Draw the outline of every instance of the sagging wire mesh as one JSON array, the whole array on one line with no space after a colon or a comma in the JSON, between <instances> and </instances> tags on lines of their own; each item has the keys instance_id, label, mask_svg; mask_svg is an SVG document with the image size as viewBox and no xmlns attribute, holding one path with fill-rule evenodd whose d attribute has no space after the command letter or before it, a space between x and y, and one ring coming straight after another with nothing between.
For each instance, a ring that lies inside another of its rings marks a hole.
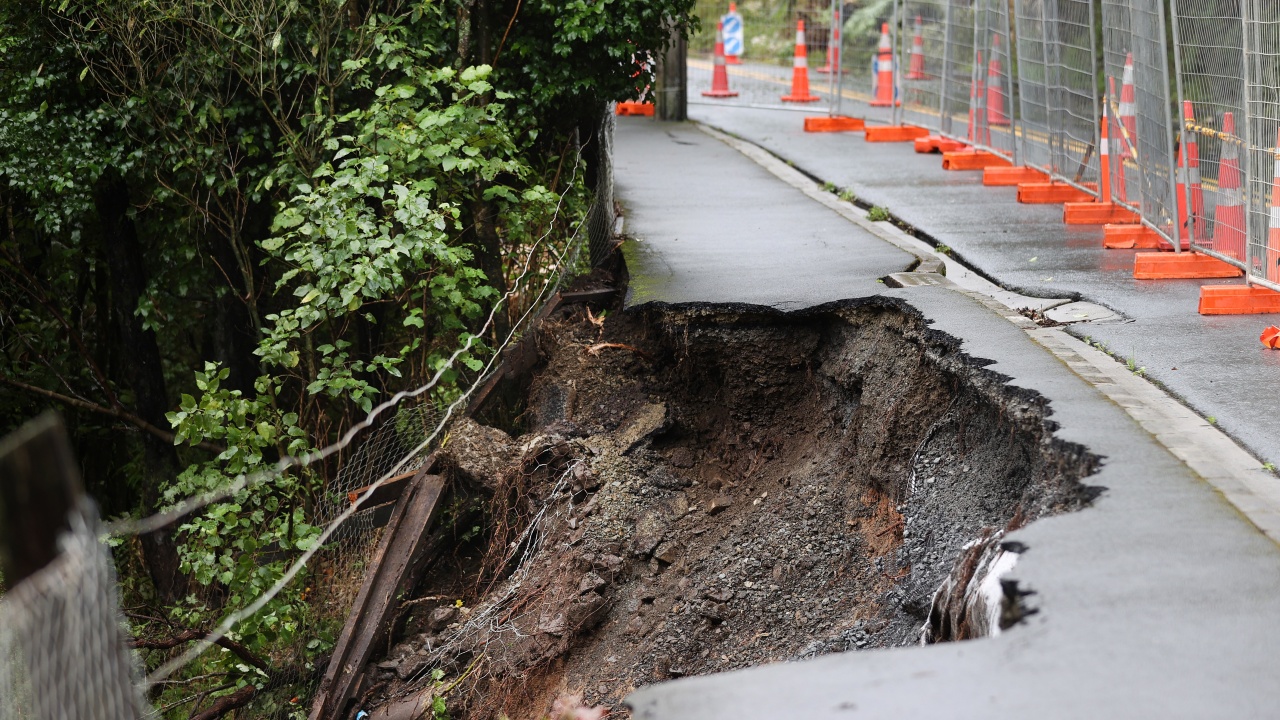
<instances>
[{"instance_id":1,"label":"sagging wire mesh","mask_svg":"<svg viewBox=\"0 0 1280 720\"><path fill-rule=\"evenodd\" d=\"M0 596L0 720L28 720L32 718L91 718L95 720L135 720L143 715L145 706L135 687L139 672L126 645L119 606L115 572L110 553L100 539L102 530L91 502L85 500L69 516L70 530L59 538L59 555L49 564Z\"/></svg>"},{"instance_id":2,"label":"sagging wire mesh","mask_svg":"<svg viewBox=\"0 0 1280 720\"><path fill-rule=\"evenodd\" d=\"M727 107L763 107L796 109L811 113L827 112L833 83L830 69L833 16L830 0L806 0L786 2L779 0L745 0L734 5L742 20L743 44L741 54L727 66L730 88L738 93L738 97L722 99L704 97L701 93L712 88L713 54L717 24L730 9L728 0L697 0L693 13L700 19L700 29L689 39L687 65L688 101L692 104L709 104ZM798 20L804 20L808 70L811 92L821 98L817 103L787 104L780 99L791 90Z\"/></svg>"},{"instance_id":3,"label":"sagging wire mesh","mask_svg":"<svg viewBox=\"0 0 1280 720\"><path fill-rule=\"evenodd\" d=\"M1024 163L1048 173L1054 178L1096 195L1099 167L1097 148L1100 111L1096 73L1095 20L1092 3L1087 0L1015 0L1015 18L1018 52L1018 76Z\"/></svg>"},{"instance_id":4,"label":"sagging wire mesh","mask_svg":"<svg viewBox=\"0 0 1280 720\"><path fill-rule=\"evenodd\" d=\"M522 679L505 672L499 652L489 652L516 639L551 630L562 633L574 629L567 627L550 628L549 624L574 622L574 618L546 617L540 601L556 578L554 573L545 573L546 561L541 556L547 548L544 542L575 516L585 485L591 485L590 451L581 441L553 434L534 436L520 448L520 461L503 474L491 502L490 516L498 520L484 559L477 596L487 598L482 604L470 609L452 626L418 649L411 670L403 673L406 688L416 688L436 669L449 666L460 657L474 658L459 682L468 681L473 685L489 681L519 684ZM509 693L495 692L491 685L483 702L492 703L495 716Z\"/></svg>"},{"instance_id":5,"label":"sagging wire mesh","mask_svg":"<svg viewBox=\"0 0 1280 720\"><path fill-rule=\"evenodd\" d=\"M592 201L587 214L587 236L591 267L599 267L606 262L614 250L615 234L615 225L618 215L614 194L613 141L616 122L614 112L605 111L595 130L594 172L595 176Z\"/></svg>"},{"instance_id":6,"label":"sagging wire mesh","mask_svg":"<svg viewBox=\"0 0 1280 720\"><path fill-rule=\"evenodd\" d=\"M1103 0L1103 68L1106 109L1109 122L1110 200L1138 213L1144 224L1160 233L1171 244L1176 237L1186 240L1187 234L1183 226L1175 227L1177 216L1174 157L1170 127L1170 110L1173 105L1163 11L1160 0Z\"/></svg>"},{"instance_id":7,"label":"sagging wire mesh","mask_svg":"<svg viewBox=\"0 0 1280 720\"><path fill-rule=\"evenodd\" d=\"M976 0L974 7L974 45L972 109L974 145L1014 161L1017 153L1017 143L1012 74L1013 66L1009 52L1011 39L1007 0Z\"/></svg>"},{"instance_id":8,"label":"sagging wire mesh","mask_svg":"<svg viewBox=\"0 0 1280 720\"><path fill-rule=\"evenodd\" d=\"M898 50L903 118L905 122L938 132L942 132L941 111L947 80L944 71L947 50L948 24L950 0L904 0L902 10L903 28Z\"/></svg>"}]
</instances>

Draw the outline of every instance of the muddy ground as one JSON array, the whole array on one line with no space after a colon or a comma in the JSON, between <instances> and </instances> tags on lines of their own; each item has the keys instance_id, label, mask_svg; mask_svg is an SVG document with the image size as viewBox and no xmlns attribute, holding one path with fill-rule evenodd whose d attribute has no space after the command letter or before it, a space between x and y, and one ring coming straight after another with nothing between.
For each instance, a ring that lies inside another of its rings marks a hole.
<instances>
[{"instance_id":1,"label":"muddy ground","mask_svg":"<svg viewBox=\"0 0 1280 720\"><path fill-rule=\"evenodd\" d=\"M474 533L417 588L398 642L369 671L373 686L360 703L377 717L408 717L433 695L446 692L451 718L542 718L558 696L577 693L625 718L624 696L646 683L828 653L958 639L1013 626L1031 608L1022 589L1005 582L989 624L946 599L965 597L967 582L1000 551L1000 534L1040 516L1082 507L1096 491L1081 483L1099 463L1081 447L1055 440L1050 412L1036 394L1010 387L905 307L880 300L794 315L720 308L594 313L581 306L565 309L546 322L536 338L540 358L526 384L525 402L481 418L497 428L466 421L454 428L444 452L449 475L476 509Z\"/></svg>"}]
</instances>

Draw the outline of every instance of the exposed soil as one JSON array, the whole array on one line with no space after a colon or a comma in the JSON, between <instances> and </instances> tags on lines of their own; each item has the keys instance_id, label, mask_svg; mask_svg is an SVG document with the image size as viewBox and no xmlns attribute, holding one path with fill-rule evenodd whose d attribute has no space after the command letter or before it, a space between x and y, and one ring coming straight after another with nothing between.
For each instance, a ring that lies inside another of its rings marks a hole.
<instances>
[{"instance_id":1,"label":"exposed soil","mask_svg":"<svg viewBox=\"0 0 1280 720\"><path fill-rule=\"evenodd\" d=\"M625 717L624 696L646 683L822 654L963 638L994 629L966 621L964 606L935 607L928 633L933 598L961 597L980 567L990 566L1001 533L1044 515L1082 507L1094 492L1079 481L1095 470L1099 458L1056 438L1041 397L1009 386L906 308L878 301L795 315L714 308L611 313L602 322L579 306L544 323L523 415L507 434L469 422L455 428L445 454L456 482L491 493L486 531L466 571L433 574L417 594L441 599L416 605L404 639L372 673L379 684L361 706L389 718L446 687L453 718L542 717L561 694L579 693ZM1020 590L1007 583L996 611L1000 628L1009 628L1026 613ZM462 576L474 579L481 569L495 582L480 586L461 610L449 609Z\"/></svg>"}]
</instances>

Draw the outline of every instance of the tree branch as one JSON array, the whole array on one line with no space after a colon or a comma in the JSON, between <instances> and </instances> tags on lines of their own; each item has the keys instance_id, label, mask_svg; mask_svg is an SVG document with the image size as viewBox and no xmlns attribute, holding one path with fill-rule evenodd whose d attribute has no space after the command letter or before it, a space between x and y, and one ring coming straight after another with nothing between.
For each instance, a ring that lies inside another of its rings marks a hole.
<instances>
[{"instance_id":1,"label":"tree branch","mask_svg":"<svg viewBox=\"0 0 1280 720\"><path fill-rule=\"evenodd\" d=\"M130 647L137 649L154 649L161 650L170 649L185 643L206 637L206 633L193 629L186 629L169 638L159 639L135 638L130 641ZM261 658L243 645L224 636L214 641L215 644L228 650L244 661L258 668L270 676L275 675L275 671Z\"/></svg>"},{"instance_id":2,"label":"tree branch","mask_svg":"<svg viewBox=\"0 0 1280 720\"><path fill-rule=\"evenodd\" d=\"M175 435L151 424L139 417L122 409L107 407L28 384L0 375L0 383L56 401L69 406L112 417L129 423L142 430L170 443L174 441ZM200 441L194 446L216 453L222 453L227 448L205 441Z\"/></svg>"},{"instance_id":3,"label":"tree branch","mask_svg":"<svg viewBox=\"0 0 1280 720\"><path fill-rule=\"evenodd\" d=\"M250 684L231 694L218 699L214 704L204 711L192 714L189 720L214 720L232 711L248 704L257 692L256 687Z\"/></svg>"}]
</instances>

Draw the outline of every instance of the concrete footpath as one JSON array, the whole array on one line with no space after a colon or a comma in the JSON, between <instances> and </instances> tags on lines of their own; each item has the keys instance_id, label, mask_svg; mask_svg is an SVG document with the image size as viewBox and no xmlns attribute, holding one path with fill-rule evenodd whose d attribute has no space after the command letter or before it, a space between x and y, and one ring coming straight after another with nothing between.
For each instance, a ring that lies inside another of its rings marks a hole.
<instances>
[{"instance_id":1,"label":"concrete footpath","mask_svg":"<svg viewBox=\"0 0 1280 720\"><path fill-rule=\"evenodd\" d=\"M627 256L632 285L627 304L752 303L790 311L838 299L882 295L911 305L936 329L961 339L963 353L991 361L991 369L1048 399L1059 437L1105 457L1104 467L1087 482L1107 489L1088 509L1035 521L1008 537L1027 546L1010 576L1032 591L1037 613L998 637L938 645L852 652L658 684L639 690L628 699L637 719L890 717L894 718L1273 717L1277 712L1274 656L1280 635L1280 481L1214 428L1103 353L1056 328L1040 328L1009 307L1019 299L931 253L926 245L840 206L783 163L755 159L694 127L626 117L619 120L615 145L618 195L626 211ZM900 181L921 219L953 211L927 184L963 183L960 174L915 177L909 147L877 170ZM984 209L962 208L976 225ZM958 284L929 271L942 265ZM776 113L798 129L796 113ZM1049 228L1022 222L1023 233ZM1032 243L1011 230L1010 243Z\"/></svg>"},{"instance_id":2,"label":"concrete footpath","mask_svg":"<svg viewBox=\"0 0 1280 720\"><path fill-rule=\"evenodd\" d=\"M1201 284L1232 284L1243 280L1181 280L1139 281L1132 278L1134 251L1103 249L1101 226L1067 226L1062 221L1062 205L1023 205L1016 202L1016 188L983 187L979 171L942 171L940 155L914 153L911 143L866 143L860 133L819 134L803 133L801 113L698 104L689 106L691 118L761 146L814 177L852 191L862 202L882 207L940 245L948 246L961 261L1005 287L1034 297L1086 299L1119 313L1123 323L1083 323L1069 328L1071 333L1104 344L1110 353L1145 370L1145 374L1234 437L1261 460L1280 467L1280 352L1264 348L1257 338L1265 326L1280 324L1280 315L1202 316L1196 312ZM846 113L862 114L856 103L847 102Z\"/></svg>"}]
</instances>

